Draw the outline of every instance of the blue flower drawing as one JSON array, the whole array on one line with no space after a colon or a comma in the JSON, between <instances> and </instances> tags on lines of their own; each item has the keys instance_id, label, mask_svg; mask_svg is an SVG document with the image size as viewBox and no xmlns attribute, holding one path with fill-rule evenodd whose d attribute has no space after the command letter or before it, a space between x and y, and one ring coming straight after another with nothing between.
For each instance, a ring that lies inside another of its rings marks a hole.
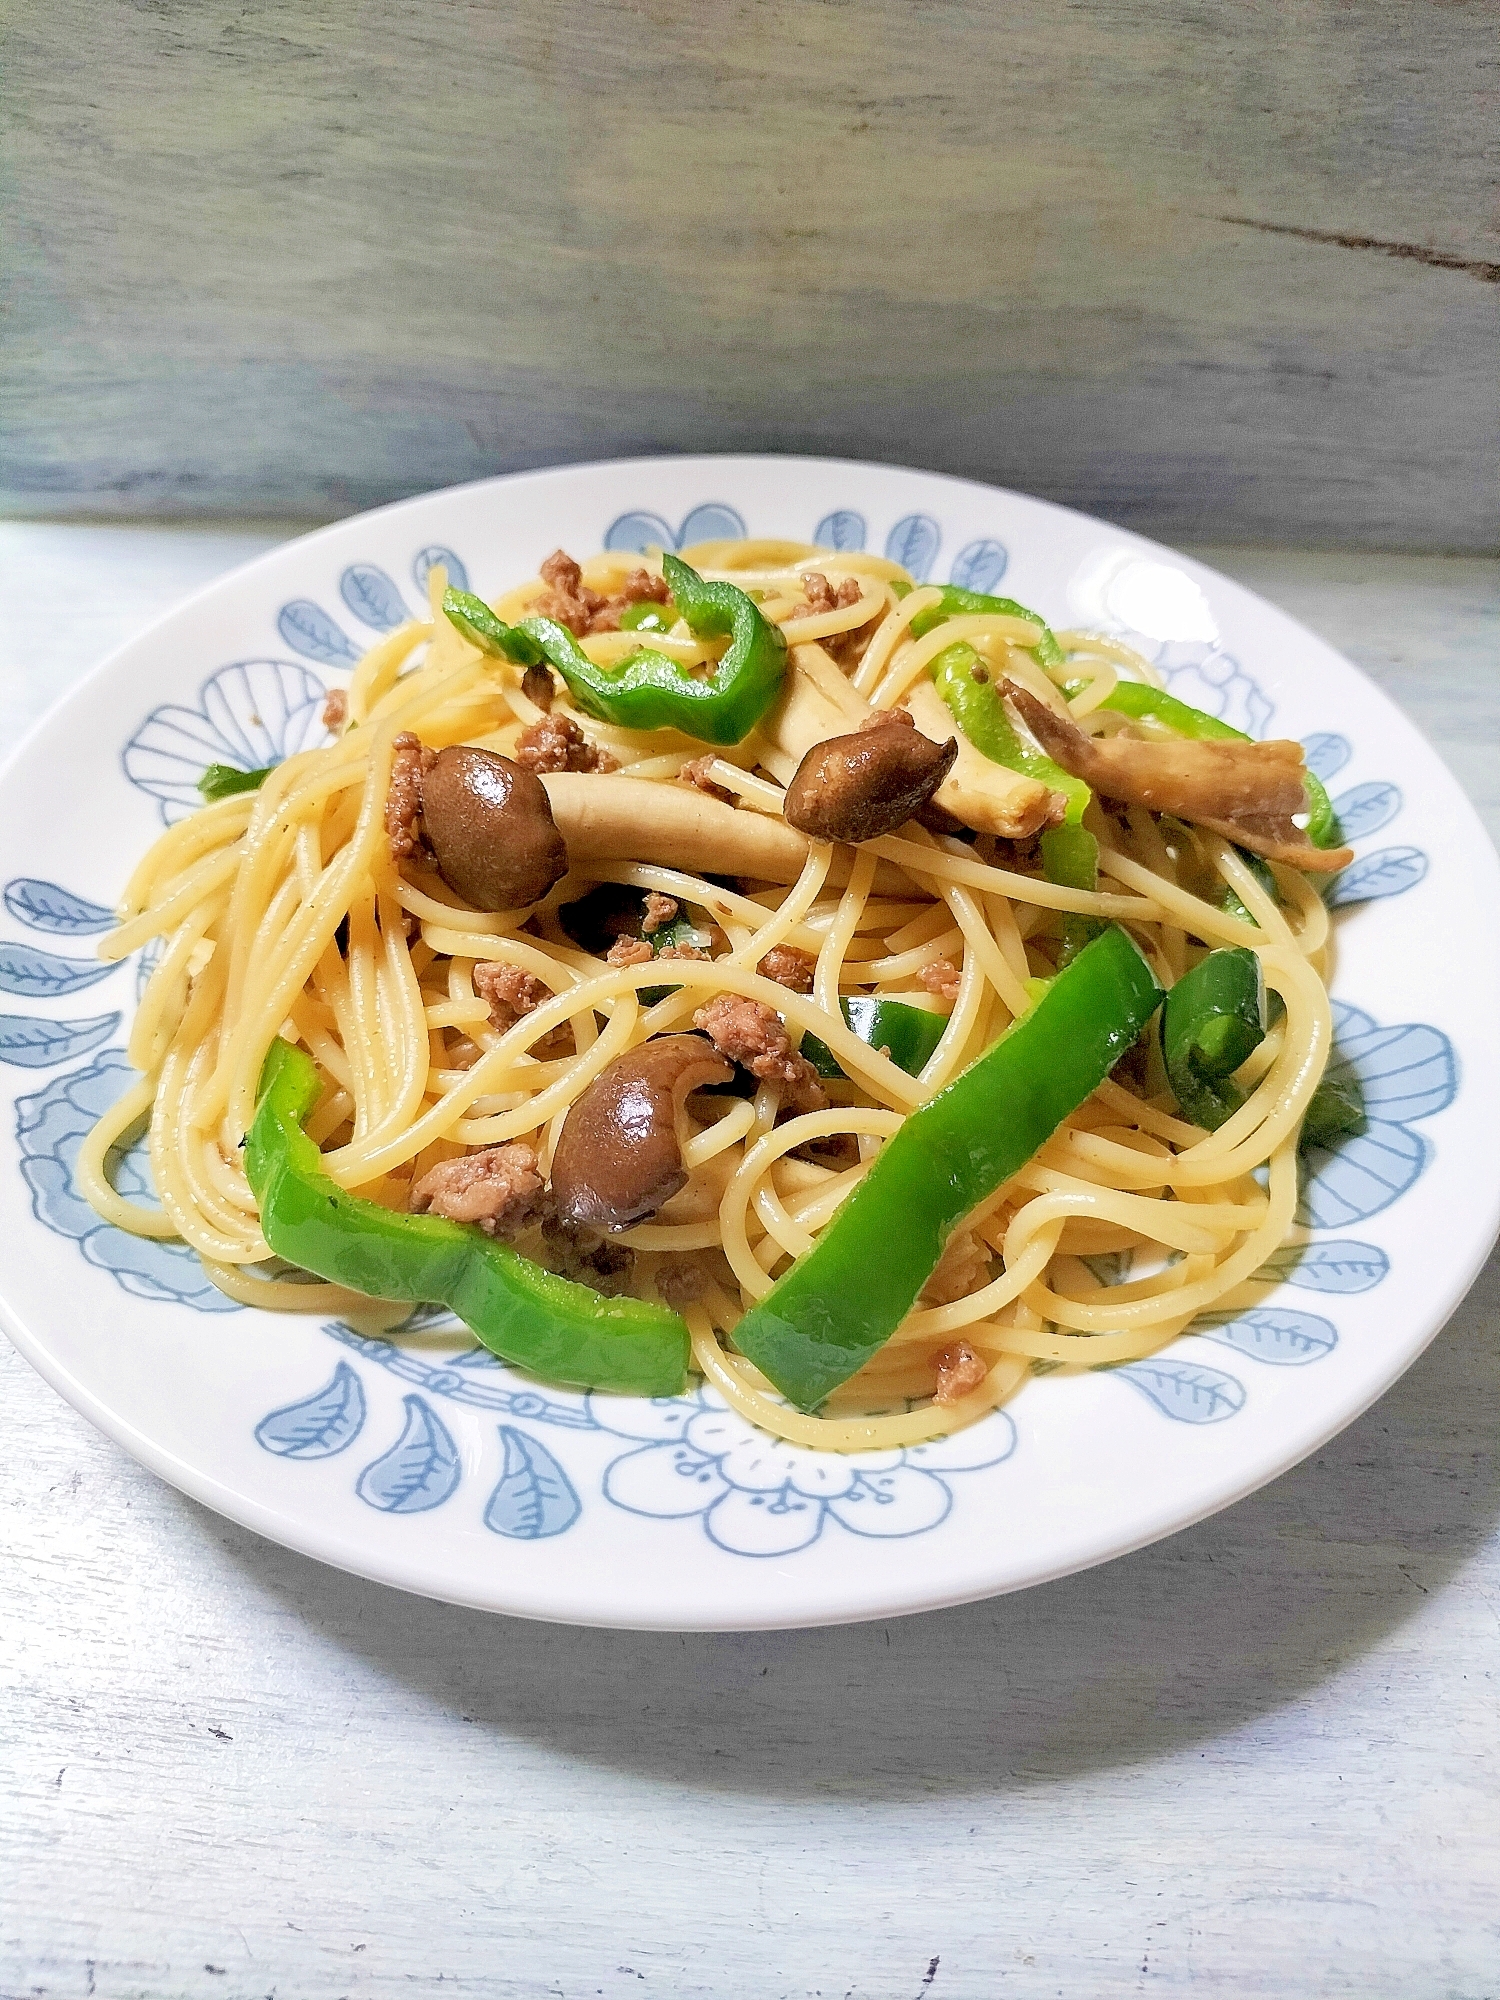
<instances>
[{"instance_id":1,"label":"blue flower drawing","mask_svg":"<svg viewBox=\"0 0 1500 2000\"><path fill-rule=\"evenodd\" d=\"M1411 1126L1449 1107L1457 1090L1457 1063L1448 1037L1429 1024L1407 1023L1382 1029L1369 1014L1342 1002L1334 1002L1335 1049L1326 1074L1333 1081L1352 1076L1361 1090L1367 1115L1364 1131L1339 1138L1330 1146L1307 1146L1303 1154L1305 1179L1297 1221L1307 1228L1340 1229L1373 1217L1405 1193L1423 1171L1431 1156L1430 1143Z\"/></svg>"},{"instance_id":2,"label":"blue flower drawing","mask_svg":"<svg viewBox=\"0 0 1500 2000\"><path fill-rule=\"evenodd\" d=\"M327 684L303 665L275 660L254 660L223 667L203 684L197 709L170 703L153 711L124 748L123 765L129 781L158 800L163 819L171 824L203 804L196 786L206 767L215 762L248 771L272 766L295 753L328 740L321 713Z\"/></svg>"},{"instance_id":3,"label":"blue flower drawing","mask_svg":"<svg viewBox=\"0 0 1500 2000\"><path fill-rule=\"evenodd\" d=\"M1012 1455L1017 1437L1010 1417L1002 1411L957 1436L927 1445L852 1457L801 1449L756 1432L702 1389L695 1395L635 1404L591 1396L591 1407L602 1428L631 1441L633 1448L612 1460L604 1478L605 1499L629 1513L660 1519L699 1519L709 1540L728 1554L750 1557L785 1556L812 1545L830 1523L859 1536L900 1538L928 1532L947 1518L954 1501L947 1475L994 1467Z\"/></svg>"},{"instance_id":4,"label":"blue flower drawing","mask_svg":"<svg viewBox=\"0 0 1500 2000\"><path fill-rule=\"evenodd\" d=\"M241 1309L208 1282L197 1255L182 1244L137 1237L106 1224L77 1190L75 1173L78 1150L88 1130L137 1077L120 1048L103 1049L87 1067L53 1078L41 1092L17 1100L16 1108L22 1172L31 1191L33 1212L45 1227L78 1243L87 1262L110 1272L126 1290L141 1298L175 1301L205 1312L233 1312ZM120 1156L114 1178L121 1195L147 1206L157 1205L142 1145L137 1144Z\"/></svg>"}]
</instances>

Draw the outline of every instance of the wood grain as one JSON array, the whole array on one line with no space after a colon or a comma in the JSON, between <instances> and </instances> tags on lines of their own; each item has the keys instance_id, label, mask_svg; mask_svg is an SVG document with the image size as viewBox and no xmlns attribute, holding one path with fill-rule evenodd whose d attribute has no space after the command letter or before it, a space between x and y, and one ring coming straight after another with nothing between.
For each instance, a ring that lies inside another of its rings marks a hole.
<instances>
[{"instance_id":1,"label":"wood grain","mask_svg":"<svg viewBox=\"0 0 1500 2000\"><path fill-rule=\"evenodd\" d=\"M0 504L15 512L320 514L522 465L642 451L734 448L844 452L1000 479L1172 537L1469 550L1494 548L1498 444L1495 0L1355 0L1206 8L1169 0L1014 1L562 0L544 9L357 0L36 0L8 23L9 156Z\"/></svg>"}]
</instances>

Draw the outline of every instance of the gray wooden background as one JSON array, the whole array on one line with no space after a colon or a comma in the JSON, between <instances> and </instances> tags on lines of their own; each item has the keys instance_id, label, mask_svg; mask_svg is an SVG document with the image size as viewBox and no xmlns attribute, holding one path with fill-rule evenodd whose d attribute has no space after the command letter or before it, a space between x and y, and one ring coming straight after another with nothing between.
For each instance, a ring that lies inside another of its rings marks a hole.
<instances>
[{"instance_id":1,"label":"gray wooden background","mask_svg":"<svg viewBox=\"0 0 1500 2000\"><path fill-rule=\"evenodd\" d=\"M1494 546L1500 435L1500 9L1494 1L1212 0L635 0L6 0L0 507L13 514L328 515L459 479L546 462L656 450L729 448L847 452L997 478L1171 537L1463 551Z\"/></svg>"}]
</instances>

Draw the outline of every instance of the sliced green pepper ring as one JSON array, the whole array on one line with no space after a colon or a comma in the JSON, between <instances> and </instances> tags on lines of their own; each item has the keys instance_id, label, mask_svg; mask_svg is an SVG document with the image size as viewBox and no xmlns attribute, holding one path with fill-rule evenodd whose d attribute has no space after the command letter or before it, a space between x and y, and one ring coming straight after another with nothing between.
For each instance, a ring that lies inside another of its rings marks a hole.
<instances>
[{"instance_id":1,"label":"sliced green pepper ring","mask_svg":"<svg viewBox=\"0 0 1500 2000\"><path fill-rule=\"evenodd\" d=\"M848 1027L873 1049L883 1050L896 1065L911 1075L919 1074L935 1050L946 1027L948 1017L938 1011L868 994L843 997L839 1004ZM810 1033L803 1036L800 1052L822 1077L835 1080L847 1075L823 1040Z\"/></svg>"}]
</instances>

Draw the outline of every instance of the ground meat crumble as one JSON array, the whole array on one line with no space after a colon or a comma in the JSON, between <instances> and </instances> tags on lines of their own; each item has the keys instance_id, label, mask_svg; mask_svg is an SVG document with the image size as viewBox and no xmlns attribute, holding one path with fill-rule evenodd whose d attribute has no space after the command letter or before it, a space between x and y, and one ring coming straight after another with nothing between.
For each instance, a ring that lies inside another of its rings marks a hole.
<instances>
[{"instance_id":1,"label":"ground meat crumble","mask_svg":"<svg viewBox=\"0 0 1500 2000\"><path fill-rule=\"evenodd\" d=\"M807 608L805 612L795 611L792 615L822 615L836 610L845 609L859 602L863 594L862 586L853 576L845 576L835 588L822 572L813 571L803 574L802 583ZM850 631L828 635L818 642L846 673L857 664L874 632L874 619Z\"/></svg>"},{"instance_id":2,"label":"ground meat crumble","mask_svg":"<svg viewBox=\"0 0 1500 2000\"><path fill-rule=\"evenodd\" d=\"M347 720L349 705L348 694L345 689L336 687L327 692L322 709L321 718L324 728L333 734L342 730Z\"/></svg>"},{"instance_id":3,"label":"ground meat crumble","mask_svg":"<svg viewBox=\"0 0 1500 2000\"><path fill-rule=\"evenodd\" d=\"M950 1005L956 1003L961 983L961 970L947 957L939 957L923 967L918 975L919 983L929 992Z\"/></svg>"},{"instance_id":4,"label":"ground meat crumble","mask_svg":"<svg viewBox=\"0 0 1500 2000\"><path fill-rule=\"evenodd\" d=\"M922 1290L921 1297L924 1304L935 1306L947 1305L966 1297L989 1281L989 1253L971 1230L959 1230L950 1238L938 1263Z\"/></svg>"},{"instance_id":5,"label":"ground meat crumble","mask_svg":"<svg viewBox=\"0 0 1500 2000\"><path fill-rule=\"evenodd\" d=\"M550 989L539 979L519 967L503 962L479 962L474 965L472 979L475 993L489 1005L491 1025L499 1032L504 1033L523 1015L530 1013L550 995Z\"/></svg>"},{"instance_id":6,"label":"ground meat crumble","mask_svg":"<svg viewBox=\"0 0 1500 2000\"><path fill-rule=\"evenodd\" d=\"M421 776L435 763L435 754L424 747L414 732L402 731L394 738L391 777L385 808L385 823L393 855L398 862L422 853L425 848L421 816Z\"/></svg>"},{"instance_id":7,"label":"ground meat crumble","mask_svg":"<svg viewBox=\"0 0 1500 2000\"><path fill-rule=\"evenodd\" d=\"M538 662L527 667L523 676L521 687L522 694L537 707L546 713L550 711L556 690L552 674L546 666Z\"/></svg>"},{"instance_id":8,"label":"ground meat crumble","mask_svg":"<svg viewBox=\"0 0 1500 2000\"><path fill-rule=\"evenodd\" d=\"M676 898L653 891L647 891L645 899L645 908L642 929L644 935L650 936L665 925L672 923L679 915L680 905Z\"/></svg>"},{"instance_id":9,"label":"ground meat crumble","mask_svg":"<svg viewBox=\"0 0 1500 2000\"><path fill-rule=\"evenodd\" d=\"M816 960L811 954L789 945L780 945L773 948L759 963L757 969L760 975L796 993L809 994L813 989Z\"/></svg>"},{"instance_id":10,"label":"ground meat crumble","mask_svg":"<svg viewBox=\"0 0 1500 2000\"><path fill-rule=\"evenodd\" d=\"M650 962L655 956L652 946L643 939L631 936L621 936L616 939L605 955L605 962L612 967L627 968Z\"/></svg>"},{"instance_id":11,"label":"ground meat crumble","mask_svg":"<svg viewBox=\"0 0 1500 2000\"><path fill-rule=\"evenodd\" d=\"M824 1109L829 1101L816 1072L806 1059L794 1052L785 1026L773 1010L759 1002L735 994L720 994L693 1014L694 1025L708 1034L720 1052L761 1080L780 1085L783 1104L793 1115Z\"/></svg>"},{"instance_id":12,"label":"ground meat crumble","mask_svg":"<svg viewBox=\"0 0 1500 2000\"><path fill-rule=\"evenodd\" d=\"M702 1294L707 1276L699 1264L687 1258L670 1258L662 1261L655 1273L655 1285L660 1296L667 1305L677 1310L696 1301Z\"/></svg>"},{"instance_id":13,"label":"ground meat crumble","mask_svg":"<svg viewBox=\"0 0 1500 2000\"><path fill-rule=\"evenodd\" d=\"M543 1185L534 1148L522 1143L510 1143L473 1152L433 1167L412 1186L409 1203L411 1213L432 1213L455 1221L478 1224L488 1235L509 1241L539 1218Z\"/></svg>"},{"instance_id":14,"label":"ground meat crumble","mask_svg":"<svg viewBox=\"0 0 1500 2000\"><path fill-rule=\"evenodd\" d=\"M542 563L539 574L549 587L548 594L527 608L530 615L546 616L567 627L577 637L620 629L621 614L631 605L642 602L665 603L669 594L665 579L639 567L628 574L619 593L608 597L583 583L580 566L560 548Z\"/></svg>"},{"instance_id":15,"label":"ground meat crumble","mask_svg":"<svg viewBox=\"0 0 1500 2000\"><path fill-rule=\"evenodd\" d=\"M566 714L547 713L521 733L517 740L513 762L534 773L579 772L611 772L618 769L618 762L612 755L589 740L574 719Z\"/></svg>"},{"instance_id":16,"label":"ground meat crumble","mask_svg":"<svg viewBox=\"0 0 1500 2000\"><path fill-rule=\"evenodd\" d=\"M716 756L711 753L683 765L677 774L678 782L686 784L723 803L734 805L735 796L732 792L712 779L710 772Z\"/></svg>"},{"instance_id":17,"label":"ground meat crumble","mask_svg":"<svg viewBox=\"0 0 1500 2000\"><path fill-rule=\"evenodd\" d=\"M953 1403L981 1386L988 1372L986 1363L967 1341L959 1340L942 1349L936 1357L936 1384L933 1401L942 1406Z\"/></svg>"}]
</instances>

